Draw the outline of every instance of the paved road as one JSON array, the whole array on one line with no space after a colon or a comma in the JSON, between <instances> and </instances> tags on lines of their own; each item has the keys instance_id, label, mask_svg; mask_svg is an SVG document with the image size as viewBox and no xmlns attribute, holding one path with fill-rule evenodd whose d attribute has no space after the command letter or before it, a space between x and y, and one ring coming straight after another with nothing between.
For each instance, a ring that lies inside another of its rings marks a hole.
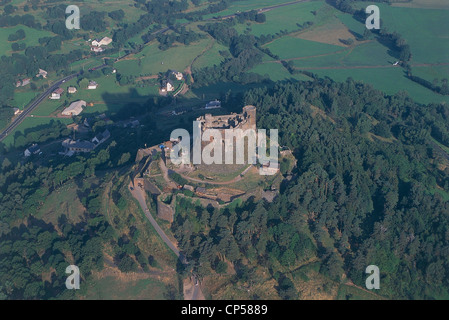
<instances>
[{"instance_id":1,"label":"paved road","mask_svg":"<svg viewBox=\"0 0 449 320\"><path fill-rule=\"evenodd\" d=\"M137 199L140 205L146 216L158 234L161 238L172 251L180 260L184 264L188 264L185 258L175 245L171 241L160 227L156 221L151 214L146 204L145 198L143 192L140 188L133 188L131 191L132 183L129 184L129 189L133 197ZM203 297L201 290L197 277L193 276L194 287L192 295L192 300L198 300Z\"/></svg>"},{"instance_id":2,"label":"paved road","mask_svg":"<svg viewBox=\"0 0 449 320\"><path fill-rule=\"evenodd\" d=\"M143 192L139 187L135 187L131 191L132 183L130 183L129 188L130 191L133 196L133 197L137 199L140 205L146 216L156 231L162 239L167 245L175 254L178 258L182 259L182 257L178 249L171 241L160 227L156 221L151 214L147 206Z\"/></svg>"},{"instance_id":3,"label":"paved road","mask_svg":"<svg viewBox=\"0 0 449 320\"><path fill-rule=\"evenodd\" d=\"M79 75L79 73L76 73L61 79L52 84L48 89L35 100L30 103L19 116L16 117L13 122L9 124L7 128L0 134L0 142L19 125L44 99L47 99L50 94L64 82L70 80L75 77Z\"/></svg>"}]
</instances>

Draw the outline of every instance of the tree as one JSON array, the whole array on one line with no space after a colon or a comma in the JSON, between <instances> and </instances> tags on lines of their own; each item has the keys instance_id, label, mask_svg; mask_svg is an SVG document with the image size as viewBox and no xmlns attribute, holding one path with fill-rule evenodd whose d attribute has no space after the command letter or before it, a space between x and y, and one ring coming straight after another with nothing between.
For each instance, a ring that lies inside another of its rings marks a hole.
<instances>
[{"instance_id":1,"label":"tree","mask_svg":"<svg viewBox=\"0 0 449 320\"><path fill-rule=\"evenodd\" d=\"M217 264L216 269L215 269L217 273L221 274L225 274L227 271L228 266L226 262L223 261L219 261Z\"/></svg>"}]
</instances>

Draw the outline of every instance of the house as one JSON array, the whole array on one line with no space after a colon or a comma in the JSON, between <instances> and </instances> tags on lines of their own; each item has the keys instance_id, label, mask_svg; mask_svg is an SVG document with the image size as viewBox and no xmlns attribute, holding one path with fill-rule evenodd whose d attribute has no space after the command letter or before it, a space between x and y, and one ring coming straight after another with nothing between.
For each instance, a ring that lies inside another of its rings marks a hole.
<instances>
[{"instance_id":1,"label":"house","mask_svg":"<svg viewBox=\"0 0 449 320\"><path fill-rule=\"evenodd\" d=\"M76 87L68 87L68 93L72 94L77 92L77 91Z\"/></svg>"},{"instance_id":2,"label":"house","mask_svg":"<svg viewBox=\"0 0 449 320\"><path fill-rule=\"evenodd\" d=\"M95 81L89 81L89 83L87 89L92 89L90 90L95 89L96 89L98 85Z\"/></svg>"},{"instance_id":3,"label":"house","mask_svg":"<svg viewBox=\"0 0 449 320\"><path fill-rule=\"evenodd\" d=\"M112 39L108 37L103 37L99 43L100 46L104 45L105 46L109 45L112 41Z\"/></svg>"},{"instance_id":4,"label":"house","mask_svg":"<svg viewBox=\"0 0 449 320\"><path fill-rule=\"evenodd\" d=\"M25 78L27 79L23 79L22 82L22 86L25 86L29 84L31 80L30 78Z\"/></svg>"},{"instance_id":5,"label":"house","mask_svg":"<svg viewBox=\"0 0 449 320\"><path fill-rule=\"evenodd\" d=\"M162 82L162 86L161 91L164 92L169 92L174 91L174 86L172 81L170 80L165 80Z\"/></svg>"},{"instance_id":6,"label":"house","mask_svg":"<svg viewBox=\"0 0 449 320\"><path fill-rule=\"evenodd\" d=\"M67 139L62 142L62 146L66 149L66 155L70 152L90 152L94 150L95 146L92 142L88 141L82 141L78 140L76 141L71 139Z\"/></svg>"},{"instance_id":7,"label":"house","mask_svg":"<svg viewBox=\"0 0 449 320\"><path fill-rule=\"evenodd\" d=\"M171 72L175 75L176 79L180 81L181 80L183 79L183 75L182 73L177 71L176 71Z\"/></svg>"},{"instance_id":8,"label":"house","mask_svg":"<svg viewBox=\"0 0 449 320\"><path fill-rule=\"evenodd\" d=\"M18 80L15 85L16 87L20 87L22 83L20 80Z\"/></svg>"},{"instance_id":9,"label":"house","mask_svg":"<svg viewBox=\"0 0 449 320\"><path fill-rule=\"evenodd\" d=\"M62 115L71 116L75 115L79 115L83 110L83 106L84 108L86 105L86 101L82 100L78 100L80 101L76 101L70 104L70 106L63 110Z\"/></svg>"},{"instance_id":10,"label":"house","mask_svg":"<svg viewBox=\"0 0 449 320\"><path fill-rule=\"evenodd\" d=\"M13 108L14 114L15 115L17 115L21 113L21 110L18 108Z\"/></svg>"},{"instance_id":11,"label":"house","mask_svg":"<svg viewBox=\"0 0 449 320\"><path fill-rule=\"evenodd\" d=\"M110 132L106 129L104 132L99 134L92 139L92 142L95 146L96 147L105 141L110 137Z\"/></svg>"},{"instance_id":12,"label":"house","mask_svg":"<svg viewBox=\"0 0 449 320\"><path fill-rule=\"evenodd\" d=\"M183 189L188 190L194 192L194 187L190 185L185 185L184 184Z\"/></svg>"},{"instance_id":13,"label":"house","mask_svg":"<svg viewBox=\"0 0 449 320\"><path fill-rule=\"evenodd\" d=\"M47 71L43 70L44 69L39 69L39 73L35 76L37 77L41 77L45 79L46 77L47 79L47 73L48 75Z\"/></svg>"},{"instance_id":14,"label":"house","mask_svg":"<svg viewBox=\"0 0 449 320\"><path fill-rule=\"evenodd\" d=\"M109 45L112 41L112 39L108 37L105 37L100 40L96 39L91 42L92 46L101 47L99 46L105 45L103 46Z\"/></svg>"},{"instance_id":15,"label":"house","mask_svg":"<svg viewBox=\"0 0 449 320\"><path fill-rule=\"evenodd\" d=\"M209 101L211 102L207 103L205 109L214 109L221 108L221 102L217 100L213 101Z\"/></svg>"},{"instance_id":16,"label":"house","mask_svg":"<svg viewBox=\"0 0 449 320\"><path fill-rule=\"evenodd\" d=\"M104 50L104 49L100 47L92 46L91 49L91 51L98 52L103 52Z\"/></svg>"},{"instance_id":17,"label":"house","mask_svg":"<svg viewBox=\"0 0 449 320\"><path fill-rule=\"evenodd\" d=\"M28 157L34 154L38 154L40 152L40 148L37 144L33 144L33 145L26 149L24 152L25 157Z\"/></svg>"},{"instance_id":18,"label":"house","mask_svg":"<svg viewBox=\"0 0 449 320\"><path fill-rule=\"evenodd\" d=\"M61 88L58 88L54 91L53 91L50 97L50 99L59 99L61 98L61 94L65 91Z\"/></svg>"},{"instance_id":19,"label":"house","mask_svg":"<svg viewBox=\"0 0 449 320\"><path fill-rule=\"evenodd\" d=\"M96 39L94 39L91 44L93 45L91 46L100 46L100 40Z\"/></svg>"}]
</instances>

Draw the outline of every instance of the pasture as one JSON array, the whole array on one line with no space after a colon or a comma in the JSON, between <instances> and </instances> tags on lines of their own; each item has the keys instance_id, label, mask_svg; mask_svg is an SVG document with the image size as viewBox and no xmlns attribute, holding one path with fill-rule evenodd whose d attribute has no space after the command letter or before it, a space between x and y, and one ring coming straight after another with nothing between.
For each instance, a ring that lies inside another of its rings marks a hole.
<instances>
[{"instance_id":1,"label":"pasture","mask_svg":"<svg viewBox=\"0 0 449 320\"><path fill-rule=\"evenodd\" d=\"M270 43L264 46L269 49L273 54L277 55L282 59L287 59L312 56L336 52L340 51L345 48L338 46L302 39L291 36L284 36L284 37L277 39Z\"/></svg>"},{"instance_id":2,"label":"pasture","mask_svg":"<svg viewBox=\"0 0 449 320\"><path fill-rule=\"evenodd\" d=\"M120 74L127 76L144 76L155 75L161 72L165 72L170 69L181 71L181 72L187 68L197 56L201 54L203 51L213 41L210 39L203 39L188 46L182 45L180 44L165 51L159 50L158 43L154 42L145 47L141 52L130 57L129 59L117 62L115 66Z\"/></svg>"},{"instance_id":3,"label":"pasture","mask_svg":"<svg viewBox=\"0 0 449 320\"><path fill-rule=\"evenodd\" d=\"M280 63L267 63L263 64L260 64L249 71L259 74L263 76L267 75L272 81L280 81L289 79L293 79L301 81L307 81L312 79L302 74L297 74L293 75L289 73L285 67Z\"/></svg>"},{"instance_id":4,"label":"pasture","mask_svg":"<svg viewBox=\"0 0 449 320\"><path fill-rule=\"evenodd\" d=\"M289 32L300 29L297 24L302 24L307 21L317 22L319 15L315 16L312 12L317 11L325 5L323 2L307 2L303 3L299 3L292 5L275 9L265 13L266 17L266 23L250 23L251 34L258 36L265 34L275 34L286 29ZM247 28L247 24L239 24L235 27L237 31L242 32Z\"/></svg>"},{"instance_id":5,"label":"pasture","mask_svg":"<svg viewBox=\"0 0 449 320\"><path fill-rule=\"evenodd\" d=\"M349 77L354 79L371 85L375 88L382 91L387 94L391 95L401 91L407 92L409 96L419 103L444 102L449 103L449 96L442 96L410 80L404 76L404 70L401 68L372 68L350 69L312 69L308 71L318 74L321 78L327 76L336 81L344 81Z\"/></svg>"},{"instance_id":6,"label":"pasture","mask_svg":"<svg viewBox=\"0 0 449 320\"><path fill-rule=\"evenodd\" d=\"M61 122L65 124L69 124L73 122L71 118L65 118L57 119L46 117L27 117L14 131L14 132L7 136L2 142L8 148L15 145L15 140L14 136L20 132L25 135L34 128L43 125L48 125L52 120Z\"/></svg>"},{"instance_id":7,"label":"pasture","mask_svg":"<svg viewBox=\"0 0 449 320\"><path fill-rule=\"evenodd\" d=\"M15 42L8 41L8 37L10 34L14 34L17 30L22 29L25 31L26 38L22 40L14 41L17 43L25 43L27 47L39 45L38 39L44 37L51 37L56 35L51 32L44 30L38 30L22 25L18 25L13 27L4 27L0 28L0 49L1 55L5 55L10 56L12 53L11 44Z\"/></svg>"}]
</instances>

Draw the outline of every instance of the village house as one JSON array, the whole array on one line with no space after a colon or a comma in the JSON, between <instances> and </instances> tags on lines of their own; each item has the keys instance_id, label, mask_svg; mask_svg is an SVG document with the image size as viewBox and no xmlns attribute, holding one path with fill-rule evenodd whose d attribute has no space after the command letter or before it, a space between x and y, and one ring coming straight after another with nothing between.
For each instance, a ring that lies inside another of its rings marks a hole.
<instances>
[{"instance_id":1,"label":"village house","mask_svg":"<svg viewBox=\"0 0 449 320\"><path fill-rule=\"evenodd\" d=\"M95 39L91 42L92 46L94 46L99 47L104 45L105 46L109 45L112 41L112 39L108 37L103 37L101 40Z\"/></svg>"},{"instance_id":2,"label":"village house","mask_svg":"<svg viewBox=\"0 0 449 320\"><path fill-rule=\"evenodd\" d=\"M61 98L61 94L65 91L61 88L58 88L54 91L53 91L50 97L50 99L59 99Z\"/></svg>"},{"instance_id":3,"label":"village house","mask_svg":"<svg viewBox=\"0 0 449 320\"><path fill-rule=\"evenodd\" d=\"M36 144L34 144L32 145L24 151L25 158L26 157L28 157L34 154L38 154L40 151L40 147Z\"/></svg>"},{"instance_id":4,"label":"village house","mask_svg":"<svg viewBox=\"0 0 449 320\"><path fill-rule=\"evenodd\" d=\"M77 91L76 87L68 87L68 93L72 94L77 92Z\"/></svg>"},{"instance_id":5,"label":"village house","mask_svg":"<svg viewBox=\"0 0 449 320\"><path fill-rule=\"evenodd\" d=\"M17 115L21 113L21 110L18 108L13 108L14 114L15 115Z\"/></svg>"},{"instance_id":6,"label":"village house","mask_svg":"<svg viewBox=\"0 0 449 320\"><path fill-rule=\"evenodd\" d=\"M39 69L39 73L35 76L37 77L41 77L45 79L46 77L47 79L47 73L48 75L47 71L43 70L44 69Z\"/></svg>"},{"instance_id":7,"label":"village house","mask_svg":"<svg viewBox=\"0 0 449 320\"><path fill-rule=\"evenodd\" d=\"M174 86L172 81L168 79L169 80L164 80L162 83L161 93L162 92L170 92L174 91Z\"/></svg>"},{"instance_id":8,"label":"village house","mask_svg":"<svg viewBox=\"0 0 449 320\"><path fill-rule=\"evenodd\" d=\"M65 149L65 155L69 155L70 157L70 152L76 152L74 153L83 152L90 152L94 150L95 146L92 142L88 141L82 141L78 140L76 141L70 138L65 140L62 143L62 145Z\"/></svg>"},{"instance_id":9,"label":"village house","mask_svg":"<svg viewBox=\"0 0 449 320\"><path fill-rule=\"evenodd\" d=\"M17 81L15 85L16 87L25 86L29 84L31 80L30 78L25 78L27 79L19 80Z\"/></svg>"},{"instance_id":10,"label":"village house","mask_svg":"<svg viewBox=\"0 0 449 320\"><path fill-rule=\"evenodd\" d=\"M62 115L71 116L75 115L79 115L83 110L83 107L86 107L86 101L82 100L78 100L80 101L76 101L70 104L70 106L63 110Z\"/></svg>"},{"instance_id":11,"label":"village house","mask_svg":"<svg viewBox=\"0 0 449 320\"><path fill-rule=\"evenodd\" d=\"M91 47L91 51L96 52L103 52L104 50L104 48L93 46Z\"/></svg>"},{"instance_id":12,"label":"village house","mask_svg":"<svg viewBox=\"0 0 449 320\"><path fill-rule=\"evenodd\" d=\"M101 144L108 139L109 139L110 135L110 132L106 129L104 132L99 134L92 139L92 142L95 146L96 147Z\"/></svg>"},{"instance_id":13,"label":"village house","mask_svg":"<svg viewBox=\"0 0 449 320\"><path fill-rule=\"evenodd\" d=\"M87 89L88 89L92 90L97 88L98 84L94 81L89 81L89 83Z\"/></svg>"},{"instance_id":14,"label":"village house","mask_svg":"<svg viewBox=\"0 0 449 320\"><path fill-rule=\"evenodd\" d=\"M173 73L178 81L182 80L183 79L183 75L182 73L177 71L173 71Z\"/></svg>"}]
</instances>

